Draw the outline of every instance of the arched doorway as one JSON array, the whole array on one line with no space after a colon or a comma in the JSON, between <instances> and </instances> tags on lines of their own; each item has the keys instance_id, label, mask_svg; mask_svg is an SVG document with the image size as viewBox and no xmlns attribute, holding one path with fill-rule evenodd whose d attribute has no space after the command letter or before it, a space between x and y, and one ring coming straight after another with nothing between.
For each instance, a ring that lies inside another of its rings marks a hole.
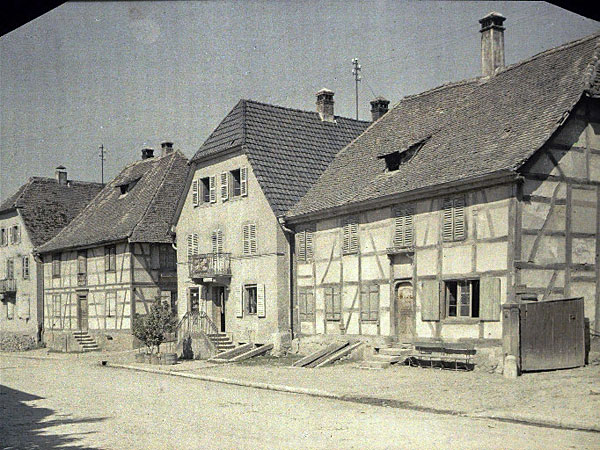
<instances>
[{"instance_id":1,"label":"arched doorway","mask_svg":"<svg viewBox=\"0 0 600 450\"><path fill-rule=\"evenodd\" d=\"M414 334L414 295L412 283L409 281L401 281L396 284L395 292L396 310L396 334L399 336L412 337Z\"/></svg>"}]
</instances>

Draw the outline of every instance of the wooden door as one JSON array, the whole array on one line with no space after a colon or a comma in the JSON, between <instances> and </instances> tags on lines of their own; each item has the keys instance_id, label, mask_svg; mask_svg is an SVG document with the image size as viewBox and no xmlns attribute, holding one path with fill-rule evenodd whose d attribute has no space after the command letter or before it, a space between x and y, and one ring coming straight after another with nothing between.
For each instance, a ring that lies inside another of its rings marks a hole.
<instances>
[{"instance_id":1,"label":"wooden door","mask_svg":"<svg viewBox=\"0 0 600 450\"><path fill-rule=\"evenodd\" d=\"M397 284L396 289L396 334L400 336L404 336L408 337L413 335L414 313L414 300L413 287L411 282L402 282Z\"/></svg>"},{"instance_id":2,"label":"wooden door","mask_svg":"<svg viewBox=\"0 0 600 450\"><path fill-rule=\"evenodd\" d=\"M226 332L225 309L225 287L221 286L214 286L212 289L212 306L213 312L212 317L215 324L221 332Z\"/></svg>"},{"instance_id":3,"label":"wooden door","mask_svg":"<svg viewBox=\"0 0 600 450\"><path fill-rule=\"evenodd\" d=\"M78 306L77 310L78 314L78 329L83 330L88 330L88 300L86 294L78 294Z\"/></svg>"}]
</instances>

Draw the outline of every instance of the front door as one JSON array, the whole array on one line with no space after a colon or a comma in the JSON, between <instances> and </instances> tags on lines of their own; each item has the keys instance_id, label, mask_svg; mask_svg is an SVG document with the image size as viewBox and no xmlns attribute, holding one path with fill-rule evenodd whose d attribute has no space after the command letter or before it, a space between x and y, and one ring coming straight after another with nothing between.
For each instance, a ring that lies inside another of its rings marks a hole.
<instances>
[{"instance_id":1,"label":"front door","mask_svg":"<svg viewBox=\"0 0 600 450\"><path fill-rule=\"evenodd\" d=\"M226 331L225 311L226 299L226 294L225 287L221 286L213 286L213 320L222 333Z\"/></svg>"},{"instance_id":2,"label":"front door","mask_svg":"<svg viewBox=\"0 0 600 450\"><path fill-rule=\"evenodd\" d=\"M396 305L397 327L397 335L409 337L413 335L414 311L413 286L411 282L399 282L396 287Z\"/></svg>"},{"instance_id":3,"label":"front door","mask_svg":"<svg viewBox=\"0 0 600 450\"><path fill-rule=\"evenodd\" d=\"M78 294L78 306L77 310L78 314L77 319L78 323L78 329L83 330L88 330L88 303L87 294Z\"/></svg>"}]
</instances>

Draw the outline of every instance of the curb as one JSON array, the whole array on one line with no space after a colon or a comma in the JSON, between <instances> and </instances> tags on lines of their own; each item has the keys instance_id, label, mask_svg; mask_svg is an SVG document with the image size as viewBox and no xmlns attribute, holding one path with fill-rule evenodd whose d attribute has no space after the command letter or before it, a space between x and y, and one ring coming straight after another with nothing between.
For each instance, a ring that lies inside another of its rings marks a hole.
<instances>
[{"instance_id":1,"label":"curb","mask_svg":"<svg viewBox=\"0 0 600 450\"><path fill-rule=\"evenodd\" d=\"M267 390L305 395L341 401L410 410L434 414L447 415L477 419L484 419L523 425L574 431L600 433L600 427L563 421L547 420L542 420L517 414L468 413L452 410L441 410L413 405L398 400L338 394L315 389L233 379L166 370L149 367L142 367L101 361L101 365L106 367L181 377L203 381Z\"/></svg>"}]
</instances>

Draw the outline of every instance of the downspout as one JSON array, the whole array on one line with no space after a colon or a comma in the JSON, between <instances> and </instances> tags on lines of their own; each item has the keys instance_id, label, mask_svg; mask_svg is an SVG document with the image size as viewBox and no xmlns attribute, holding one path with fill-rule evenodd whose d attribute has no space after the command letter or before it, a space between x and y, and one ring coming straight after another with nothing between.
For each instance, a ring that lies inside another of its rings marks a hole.
<instances>
[{"instance_id":1,"label":"downspout","mask_svg":"<svg viewBox=\"0 0 600 450\"><path fill-rule=\"evenodd\" d=\"M294 264L293 256L295 252L293 234L294 236L294 231L290 229L285 226L285 221L284 217L279 217L278 221L281 227L287 238L289 237L289 250L290 248L289 257L289 304L290 312L289 310L290 328L290 337L292 340L295 338L294 333L294 276L293 262Z\"/></svg>"}]
</instances>

